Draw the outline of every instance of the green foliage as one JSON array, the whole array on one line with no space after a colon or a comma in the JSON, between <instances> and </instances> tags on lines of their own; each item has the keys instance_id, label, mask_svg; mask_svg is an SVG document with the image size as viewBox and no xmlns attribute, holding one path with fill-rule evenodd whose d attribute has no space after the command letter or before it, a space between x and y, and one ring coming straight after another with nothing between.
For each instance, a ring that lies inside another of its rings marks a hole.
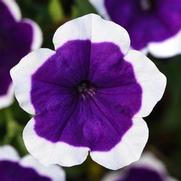
<instances>
[{"instance_id":1,"label":"green foliage","mask_svg":"<svg viewBox=\"0 0 181 181\"><path fill-rule=\"evenodd\" d=\"M89 4L88 0L76 0L75 3L75 4L72 9L72 14L73 18L79 17L89 13L96 13L95 9L94 9L90 3Z\"/></svg>"},{"instance_id":2,"label":"green foliage","mask_svg":"<svg viewBox=\"0 0 181 181\"><path fill-rule=\"evenodd\" d=\"M64 17L64 13L62 7L62 6L59 2L59 0L54 0L50 1L48 9L49 9L49 13L51 18L54 23L61 21Z\"/></svg>"}]
</instances>

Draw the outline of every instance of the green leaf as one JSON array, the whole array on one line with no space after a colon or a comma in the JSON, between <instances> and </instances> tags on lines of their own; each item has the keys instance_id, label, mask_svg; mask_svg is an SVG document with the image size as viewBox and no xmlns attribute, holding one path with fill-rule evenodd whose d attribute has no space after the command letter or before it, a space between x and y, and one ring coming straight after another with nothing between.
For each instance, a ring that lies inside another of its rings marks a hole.
<instances>
[{"instance_id":1,"label":"green leaf","mask_svg":"<svg viewBox=\"0 0 181 181\"><path fill-rule=\"evenodd\" d=\"M14 138L19 134L20 134L21 130L22 130L20 125L15 121L10 110L11 109L6 109L5 113L6 119L6 135L3 142L6 144L9 144L12 140Z\"/></svg>"},{"instance_id":2,"label":"green leaf","mask_svg":"<svg viewBox=\"0 0 181 181\"><path fill-rule=\"evenodd\" d=\"M73 18L79 17L85 15L89 13L96 13L96 11L93 7L88 1L89 0L76 0L75 3L74 7L73 5L72 14Z\"/></svg>"},{"instance_id":3,"label":"green leaf","mask_svg":"<svg viewBox=\"0 0 181 181\"><path fill-rule=\"evenodd\" d=\"M65 17L63 11L61 3L60 4L59 0L51 0L48 8L49 10L49 12L53 22L55 22L55 23L60 21Z\"/></svg>"}]
</instances>

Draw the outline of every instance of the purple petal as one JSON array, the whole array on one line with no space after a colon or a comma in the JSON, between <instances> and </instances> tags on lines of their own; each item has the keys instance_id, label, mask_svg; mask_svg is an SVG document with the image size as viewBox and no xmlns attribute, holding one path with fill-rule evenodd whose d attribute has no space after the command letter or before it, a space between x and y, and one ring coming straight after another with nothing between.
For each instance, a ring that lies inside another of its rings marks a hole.
<instances>
[{"instance_id":1,"label":"purple petal","mask_svg":"<svg viewBox=\"0 0 181 181\"><path fill-rule=\"evenodd\" d=\"M105 0L105 6L108 13L111 19L117 23L121 25L128 30L132 43L133 48L138 49L142 49L146 47L150 42L160 42L169 38L175 35L180 31L181 27L181 5L180 7L181 1L177 0L172 1L168 0L163 2L161 1L153 1L153 7L149 10L144 10L141 6L141 0L137 1L131 0L127 1Z\"/></svg>"},{"instance_id":2,"label":"purple petal","mask_svg":"<svg viewBox=\"0 0 181 181\"><path fill-rule=\"evenodd\" d=\"M31 94L32 102L38 114L35 117L36 122L35 129L39 136L43 137L53 142L65 142L75 146L79 146L88 147L92 150L109 150L117 144L125 133L132 125L132 118L138 111L141 105L141 100L142 90L135 78L132 66L123 60L123 56L118 47L112 43L92 43L87 40L77 40L75 41L70 41L63 46L36 71L32 78L32 87ZM79 94L76 87L80 82L88 79L96 87L95 96L89 96L84 99Z\"/></svg>"},{"instance_id":3,"label":"purple petal","mask_svg":"<svg viewBox=\"0 0 181 181\"><path fill-rule=\"evenodd\" d=\"M24 181L22 180L31 181L51 181L51 179L47 177L39 175L35 170L31 168L27 168L23 167L17 163L16 162L8 161L3 160L5 161L0 161L0 177L2 181Z\"/></svg>"},{"instance_id":4,"label":"purple petal","mask_svg":"<svg viewBox=\"0 0 181 181\"><path fill-rule=\"evenodd\" d=\"M1 71L0 91L0 95L2 95L6 94L8 89L11 82L11 80L9 72L11 68L19 62L21 58L27 54L31 49L31 46L33 39L32 40L33 34L32 27L28 24L22 22L14 25L10 28L6 30L2 30L0 27L0 40L2 41L2 45L0 41L0 55L1 59L0 63ZM2 83L6 82L5 83L5 84Z\"/></svg>"},{"instance_id":5,"label":"purple petal","mask_svg":"<svg viewBox=\"0 0 181 181\"><path fill-rule=\"evenodd\" d=\"M165 178L167 178L162 176L164 175L162 175L158 172L149 168L143 167L138 168L134 167L132 168L127 172L123 178L116 180L117 181L143 181L147 180L148 181L165 181Z\"/></svg>"},{"instance_id":6,"label":"purple petal","mask_svg":"<svg viewBox=\"0 0 181 181\"><path fill-rule=\"evenodd\" d=\"M0 71L0 108L3 108L10 105L12 103L13 99L13 90L11 84L11 80L10 75L9 73L11 68L17 64L20 60L23 57L33 49L38 48L40 47L41 43L41 32L39 28L35 23L30 20L26 19L25 20L21 20L21 14L18 6L15 1L0 1L0 10L1 14L0 19Z\"/></svg>"}]
</instances>

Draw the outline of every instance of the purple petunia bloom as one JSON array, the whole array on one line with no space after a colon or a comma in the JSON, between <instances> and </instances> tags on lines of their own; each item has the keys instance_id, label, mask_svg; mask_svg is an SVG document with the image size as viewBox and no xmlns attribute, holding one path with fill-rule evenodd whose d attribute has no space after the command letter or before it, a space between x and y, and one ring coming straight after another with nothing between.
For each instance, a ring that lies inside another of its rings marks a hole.
<instances>
[{"instance_id":1,"label":"purple petunia bloom","mask_svg":"<svg viewBox=\"0 0 181 181\"><path fill-rule=\"evenodd\" d=\"M112 22L104 20L99 16L93 14L89 14L66 23L59 28L56 32L53 39L56 51L44 48L33 52L23 58L18 65L11 70L11 75L14 84L16 97L23 109L34 116L24 129L23 136L26 147L31 154L45 164L51 164L55 163L65 166L70 166L80 164L85 160L89 152L92 159L98 163L110 169L118 169L138 159L148 139L148 129L142 117L146 116L150 113L154 106L162 98L166 84L166 78L147 57L137 51L130 50L130 41L129 36L126 30L118 25Z\"/></svg>"},{"instance_id":2,"label":"purple petunia bloom","mask_svg":"<svg viewBox=\"0 0 181 181\"><path fill-rule=\"evenodd\" d=\"M32 156L28 155L21 159L19 157L16 151L13 147L12 147L8 145L0 147L0 180L3 181L65 181L65 175L64 170L57 166L52 166L46 167L42 165L33 158Z\"/></svg>"},{"instance_id":3,"label":"purple petunia bloom","mask_svg":"<svg viewBox=\"0 0 181 181\"><path fill-rule=\"evenodd\" d=\"M21 16L20 11L15 1L13 0L0 0L0 108L3 108L8 106L12 103L14 95L13 94L12 83L9 72L11 68L19 62L22 57L23 57L32 50L40 47L42 40L42 36L41 32L39 28L35 23L30 20L26 19L21 20Z\"/></svg>"},{"instance_id":4,"label":"purple petunia bloom","mask_svg":"<svg viewBox=\"0 0 181 181\"><path fill-rule=\"evenodd\" d=\"M109 174L102 179L102 181L177 181L177 180L169 176L168 177L167 171L163 163L159 160L151 153L148 153L148 152L144 154L143 155L139 161L131 165L125 170L114 172Z\"/></svg>"},{"instance_id":5,"label":"purple petunia bloom","mask_svg":"<svg viewBox=\"0 0 181 181\"><path fill-rule=\"evenodd\" d=\"M143 50L145 53L149 52L157 57L164 58L170 57L181 53L181 0L125 0L89 0L95 7L99 13L107 19L109 19L117 23L127 29L132 41L131 46L135 49L139 50Z\"/></svg>"}]
</instances>

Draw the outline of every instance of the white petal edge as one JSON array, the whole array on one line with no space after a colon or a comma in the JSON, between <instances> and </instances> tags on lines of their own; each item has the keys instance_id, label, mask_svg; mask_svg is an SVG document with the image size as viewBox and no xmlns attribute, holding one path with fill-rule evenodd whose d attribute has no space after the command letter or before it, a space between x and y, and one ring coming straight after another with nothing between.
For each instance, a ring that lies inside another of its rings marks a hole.
<instances>
[{"instance_id":1,"label":"white petal edge","mask_svg":"<svg viewBox=\"0 0 181 181\"><path fill-rule=\"evenodd\" d=\"M45 165L57 164L63 166L68 167L81 164L85 161L88 155L89 148L83 147L75 147L63 142L59 142L55 143L49 141L37 135L37 134L34 129L35 122L36 121L32 118L28 123L24 129L23 134L23 139L26 147L30 154L35 158Z\"/></svg>"},{"instance_id":2,"label":"white petal edge","mask_svg":"<svg viewBox=\"0 0 181 181\"><path fill-rule=\"evenodd\" d=\"M157 159L153 153L149 152L145 152L142 156L140 160L132 164L131 166L140 167L147 167L161 173L165 173L166 171L166 169L164 165L161 161Z\"/></svg>"},{"instance_id":3,"label":"white petal edge","mask_svg":"<svg viewBox=\"0 0 181 181\"><path fill-rule=\"evenodd\" d=\"M35 50L41 47L43 39L42 31L41 30L38 24L33 21L29 19L23 19L22 22L27 22L25 23L30 24L33 29L33 41L31 46L31 50Z\"/></svg>"},{"instance_id":4,"label":"white petal edge","mask_svg":"<svg viewBox=\"0 0 181 181\"><path fill-rule=\"evenodd\" d=\"M20 9L15 0L1 0L1 2L2 2L7 6L10 11L12 15L15 19L16 21L20 21L21 19L21 13Z\"/></svg>"},{"instance_id":5,"label":"white petal edge","mask_svg":"<svg viewBox=\"0 0 181 181\"><path fill-rule=\"evenodd\" d=\"M55 33L53 38L53 42L55 47L55 49L57 49L62 46L62 45L68 41L73 40L92 40L90 41L96 43L103 42L111 42L117 45L120 49L123 54L127 53L130 47L130 40L129 36L127 32L124 28L113 22L102 19L101 17L95 14L89 14L70 21L66 23L59 27Z\"/></svg>"},{"instance_id":6,"label":"white petal edge","mask_svg":"<svg viewBox=\"0 0 181 181\"><path fill-rule=\"evenodd\" d=\"M143 119L141 118L134 118L132 127L127 131L119 143L113 148L109 151L106 152L96 151L90 153L91 158L96 162L101 165L107 168L112 170L116 170L128 165L138 160L139 159L148 139L148 129L147 125Z\"/></svg>"},{"instance_id":7,"label":"white petal edge","mask_svg":"<svg viewBox=\"0 0 181 181\"><path fill-rule=\"evenodd\" d=\"M128 167L124 170L117 171L115 172L111 172L104 176L102 180L103 181L109 181L118 180L122 178L124 178L125 175L128 170L134 167L138 168L141 167L147 168L153 170L161 175L165 177L166 175L166 181L177 181L176 179L169 176L167 176L167 171L165 165L161 162L163 161L158 160L153 153L149 152L145 152L137 162L135 162Z\"/></svg>"},{"instance_id":8,"label":"white petal edge","mask_svg":"<svg viewBox=\"0 0 181 181\"><path fill-rule=\"evenodd\" d=\"M26 22L26 23L30 24L33 29L33 41L31 46L31 50L35 50L41 46L42 42L42 34L41 30L38 25L34 22L28 19L23 19L22 22ZM12 84L13 83L11 83L8 89L7 94L6 94L2 96L0 96L0 109L1 109L5 108L9 106L13 103L14 99L14 90Z\"/></svg>"},{"instance_id":9,"label":"white petal edge","mask_svg":"<svg viewBox=\"0 0 181 181\"><path fill-rule=\"evenodd\" d=\"M149 43L148 46L148 51L154 56L160 58L168 58L181 54L181 29L176 35L168 39L167 39L164 41L156 43Z\"/></svg>"},{"instance_id":10,"label":"white petal edge","mask_svg":"<svg viewBox=\"0 0 181 181\"><path fill-rule=\"evenodd\" d=\"M8 89L7 94L3 95L4 96L0 96L0 109L1 109L5 108L9 106L13 103L14 99L14 90L12 85L11 83Z\"/></svg>"},{"instance_id":11,"label":"white petal edge","mask_svg":"<svg viewBox=\"0 0 181 181\"><path fill-rule=\"evenodd\" d=\"M180 181L178 180L177 179L172 177L168 177L167 180L168 181Z\"/></svg>"},{"instance_id":12,"label":"white petal edge","mask_svg":"<svg viewBox=\"0 0 181 181\"><path fill-rule=\"evenodd\" d=\"M160 42L150 42L144 49L140 50L145 54L151 53L154 56L158 58L168 58L181 54L181 29L176 35L170 38ZM102 15L105 19L109 20L111 19L108 13L104 4L105 2L105 0L89 0L90 3L94 6L98 13Z\"/></svg>"},{"instance_id":13,"label":"white petal edge","mask_svg":"<svg viewBox=\"0 0 181 181\"><path fill-rule=\"evenodd\" d=\"M0 146L0 160L16 161L19 161L20 159L20 158L17 152L13 147L9 145L4 145L6 146Z\"/></svg>"},{"instance_id":14,"label":"white petal edge","mask_svg":"<svg viewBox=\"0 0 181 181\"><path fill-rule=\"evenodd\" d=\"M166 176L166 181L176 181L176 179L169 176L167 176L167 170L163 162L156 157L153 153L149 152L145 152L142 156L140 160L132 164L131 167L133 166L138 167L147 167L153 170L154 170L162 175Z\"/></svg>"},{"instance_id":15,"label":"white petal edge","mask_svg":"<svg viewBox=\"0 0 181 181\"><path fill-rule=\"evenodd\" d=\"M100 15L102 16L107 20L108 20L112 21L106 9L105 4L105 0L89 0L89 1ZM143 48L142 50L140 50L143 54L147 55L149 51L148 52L148 47ZM134 49L133 47L132 49Z\"/></svg>"},{"instance_id":16,"label":"white petal edge","mask_svg":"<svg viewBox=\"0 0 181 181\"><path fill-rule=\"evenodd\" d=\"M19 103L22 108L23 109L27 112L31 114L35 114L35 111L31 101L31 93L30 95L31 89L31 77L43 63L45 63L55 52L52 50L44 48L41 48L30 53L23 58L21 60L17 65L10 70L10 74L13 81L13 84L15 92L15 96Z\"/></svg>"},{"instance_id":17,"label":"white petal edge","mask_svg":"<svg viewBox=\"0 0 181 181\"><path fill-rule=\"evenodd\" d=\"M37 171L40 175L45 176L46 176L52 179L52 181L65 181L65 173L62 168L61 168L57 166L52 166L46 167L42 165L36 160L31 156L29 155L26 156L21 159L20 158L17 152L13 147L9 145L5 145L0 147L0 162L2 159L2 161L6 160L10 161L14 161L20 163L21 166L26 168L29 167L30 167Z\"/></svg>"},{"instance_id":18,"label":"white petal edge","mask_svg":"<svg viewBox=\"0 0 181 181\"><path fill-rule=\"evenodd\" d=\"M138 82L142 88L142 103L141 107L139 111L135 116L136 117L144 117L149 115L158 101L161 99L164 93L166 86L166 77L161 73L153 62L143 54L141 52L134 50L130 50L126 56L124 58L126 61L132 64L136 78Z\"/></svg>"},{"instance_id":19,"label":"white petal edge","mask_svg":"<svg viewBox=\"0 0 181 181\"><path fill-rule=\"evenodd\" d=\"M47 166L49 167L44 166L41 164L35 159L30 155L26 155L28 156L23 157L20 162L20 165L26 168L27 167L32 168L37 171L37 173L43 176L48 176L46 177L51 178L51 181L65 181L65 174L64 170L60 167L55 165Z\"/></svg>"},{"instance_id":20,"label":"white petal edge","mask_svg":"<svg viewBox=\"0 0 181 181\"><path fill-rule=\"evenodd\" d=\"M124 170L120 171L113 171L106 174L101 180L102 181L116 181L120 179L123 175L122 173L124 173Z\"/></svg>"},{"instance_id":21,"label":"white petal edge","mask_svg":"<svg viewBox=\"0 0 181 181\"><path fill-rule=\"evenodd\" d=\"M100 15L102 15L105 19L110 20L110 18L108 14L104 4L105 2L105 0L89 0L89 1L94 7Z\"/></svg>"}]
</instances>

